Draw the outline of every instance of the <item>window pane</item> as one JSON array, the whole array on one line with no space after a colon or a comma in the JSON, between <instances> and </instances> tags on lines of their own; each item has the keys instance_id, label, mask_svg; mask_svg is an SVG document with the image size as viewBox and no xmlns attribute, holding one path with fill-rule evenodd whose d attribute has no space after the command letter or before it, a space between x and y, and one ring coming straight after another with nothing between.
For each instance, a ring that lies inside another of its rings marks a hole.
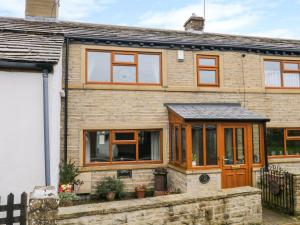
<instances>
[{"instance_id":1,"label":"window pane","mask_svg":"<svg viewBox=\"0 0 300 225\"><path fill-rule=\"evenodd\" d=\"M115 133L115 140L132 140L136 139L134 138L134 134L133 132L130 132L126 133Z\"/></svg>"},{"instance_id":2,"label":"window pane","mask_svg":"<svg viewBox=\"0 0 300 225\"><path fill-rule=\"evenodd\" d=\"M244 129L242 128L236 128L236 163L239 164L243 164L245 163L244 150Z\"/></svg>"},{"instance_id":3,"label":"window pane","mask_svg":"<svg viewBox=\"0 0 300 225\"><path fill-rule=\"evenodd\" d=\"M178 127L175 127L175 145L176 157L176 161L180 160L179 159L179 131Z\"/></svg>"},{"instance_id":4,"label":"window pane","mask_svg":"<svg viewBox=\"0 0 300 225\"><path fill-rule=\"evenodd\" d=\"M115 54L114 57L114 62L119 62L130 63L134 63L135 61L135 55L125 54Z\"/></svg>"},{"instance_id":5,"label":"window pane","mask_svg":"<svg viewBox=\"0 0 300 225\"><path fill-rule=\"evenodd\" d=\"M199 58L199 65L202 66L216 66L216 59L206 58Z\"/></svg>"},{"instance_id":6,"label":"window pane","mask_svg":"<svg viewBox=\"0 0 300 225\"><path fill-rule=\"evenodd\" d=\"M109 131L88 131L85 133L86 151L86 162L109 162Z\"/></svg>"},{"instance_id":7,"label":"window pane","mask_svg":"<svg viewBox=\"0 0 300 225\"><path fill-rule=\"evenodd\" d=\"M171 161L174 161L175 157L174 158L175 154L175 131L174 126L171 126Z\"/></svg>"},{"instance_id":8,"label":"window pane","mask_svg":"<svg viewBox=\"0 0 300 225\"><path fill-rule=\"evenodd\" d=\"M288 136L291 137L300 137L300 130L288 130Z\"/></svg>"},{"instance_id":9,"label":"window pane","mask_svg":"<svg viewBox=\"0 0 300 225\"><path fill-rule=\"evenodd\" d=\"M284 83L284 87L300 87L300 74L298 73L284 73L283 75Z\"/></svg>"},{"instance_id":10,"label":"window pane","mask_svg":"<svg viewBox=\"0 0 300 225\"><path fill-rule=\"evenodd\" d=\"M192 153L195 158L193 161L195 160L197 166L202 166L204 165L203 156L203 130L202 126L193 126L192 129Z\"/></svg>"},{"instance_id":11,"label":"window pane","mask_svg":"<svg viewBox=\"0 0 300 225\"><path fill-rule=\"evenodd\" d=\"M200 70L199 73L199 83L206 84L215 84L216 82L216 71L202 70Z\"/></svg>"},{"instance_id":12,"label":"window pane","mask_svg":"<svg viewBox=\"0 0 300 225\"><path fill-rule=\"evenodd\" d=\"M299 70L299 65L295 63L284 63L284 69L287 70Z\"/></svg>"},{"instance_id":13,"label":"window pane","mask_svg":"<svg viewBox=\"0 0 300 225\"><path fill-rule=\"evenodd\" d=\"M113 81L115 82L130 83L136 82L136 67L134 66L114 66L113 69Z\"/></svg>"},{"instance_id":14,"label":"window pane","mask_svg":"<svg viewBox=\"0 0 300 225\"><path fill-rule=\"evenodd\" d=\"M181 130L181 142L182 146L181 144L182 148L182 162L186 162L186 130L187 129L183 128Z\"/></svg>"},{"instance_id":15,"label":"window pane","mask_svg":"<svg viewBox=\"0 0 300 225\"><path fill-rule=\"evenodd\" d=\"M231 128L225 128L224 131L225 150L225 156L224 163L227 165L234 164L233 143L233 129Z\"/></svg>"},{"instance_id":16,"label":"window pane","mask_svg":"<svg viewBox=\"0 0 300 225\"><path fill-rule=\"evenodd\" d=\"M138 57L138 78L140 83L155 83L159 84L160 82L160 56L158 55L153 55L139 54Z\"/></svg>"},{"instance_id":17,"label":"window pane","mask_svg":"<svg viewBox=\"0 0 300 225\"><path fill-rule=\"evenodd\" d=\"M139 131L138 135L139 137L139 160L160 160L160 131Z\"/></svg>"},{"instance_id":18,"label":"window pane","mask_svg":"<svg viewBox=\"0 0 300 225\"><path fill-rule=\"evenodd\" d=\"M299 155L300 153L300 140L288 140L287 143L287 151L288 155Z\"/></svg>"},{"instance_id":19,"label":"window pane","mask_svg":"<svg viewBox=\"0 0 300 225\"><path fill-rule=\"evenodd\" d=\"M260 128L259 124L253 124L252 131L252 136L253 140L252 138L253 148L253 163L260 163Z\"/></svg>"},{"instance_id":20,"label":"window pane","mask_svg":"<svg viewBox=\"0 0 300 225\"><path fill-rule=\"evenodd\" d=\"M112 147L113 161L135 161L136 159L136 145L134 144L113 144Z\"/></svg>"},{"instance_id":21,"label":"window pane","mask_svg":"<svg viewBox=\"0 0 300 225\"><path fill-rule=\"evenodd\" d=\"M105 82L110 82L111 66L111 53L101 52L88 52L87 58L88 62L88 66L87 77L88 81Z\"/></svg>"},{"instance_id":22,"label":"window pane","mask_svg":"<svg viewBox=\"0 0 300 225\"><path fill-rule=\"evenodd\" d=\"M272 61L266 61L264 62L265 80L265 85L269 87L280 87L281 85L281 77L280 62Z\"/></svg>"},{"instance_id":23,"label":"window pane","mask_svg":"<svg viewBox=\"0 0 300 225\"><path fill-rule=\"evenodd\" d=\"M209 165L217 165L217 143L216 130L216 126L214 125L207 125L206 128L206 164Z\"/></svg>"},{"instance_id":24,"label":"window pane","mask_svg":"<svg viewBox=\"0 0 300 225\"><path fill-rule=\"evenodd\" d=\"M283 155L284 153L284 129L282 128L268 128L267 131L267 143L268 155Z\"/></svg>"}]
</instances>

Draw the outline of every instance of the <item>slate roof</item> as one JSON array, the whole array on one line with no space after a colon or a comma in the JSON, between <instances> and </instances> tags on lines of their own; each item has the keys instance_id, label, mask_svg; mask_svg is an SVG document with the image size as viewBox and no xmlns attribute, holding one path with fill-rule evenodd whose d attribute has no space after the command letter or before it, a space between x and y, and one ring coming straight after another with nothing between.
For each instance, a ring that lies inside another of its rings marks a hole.
<instances>
[{"instance_id":1,"label":"slate roof","mask_svg":"<svg viewBox=\"0 0 300 225\"><path fill-rule=\"evenodd\" d=\"M220 121L270 121L267 117L259 115L246 109L241 107L240 104L236 104L232 103L228 104L224 103L210 103L188 104L171 103L169 104L165 104L168 109L174 112L181 117L186 120L197 120Z\"/></svg>"},{"instance_id":2,"label":"slate roof","mask_svg":"<svg viewBox=\"0 0 300 225\"><path fill-rule=\"evenodd\" d=\"M61 53L62 46L65 38L61 35L41 34L39 35L31 33L26 33L4 32L0 32L0 59L8 61L20 61L24 62L45 63L55 63L59 60Z\"/></svg>"},{"instance_id":3,"label":"slate roof","mask_svg":"<svg viewBox=\"0 0 300 225\"><path fill-rule=\"evenodd\" d=\"M96 24L61 21L55 22L30 21L22 19L4 17L0 17L0 30L4 31L27 32L34 32L58 34L63 34L68 37L72 38L105 40L119 42L117 41L138 42L148 44L151 46L158 44L185 46L189 46L192 48L210 46L214 46L220 48L238 48L253 50L261 49L264 50L293 52L300 53L300 40L286 40L282 39L241 36L210 33L198 33L183 31L142 28L122 26Z\"/></svg>"}]
</instances>

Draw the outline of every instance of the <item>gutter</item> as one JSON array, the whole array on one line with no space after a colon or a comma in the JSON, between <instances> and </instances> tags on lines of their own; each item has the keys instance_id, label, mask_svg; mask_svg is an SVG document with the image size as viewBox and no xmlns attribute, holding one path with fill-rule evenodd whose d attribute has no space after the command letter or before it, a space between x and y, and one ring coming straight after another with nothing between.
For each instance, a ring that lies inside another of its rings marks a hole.
<instances>
[{"instance_id":1,"label":"gutter","mask_svg":"<svg viewBox=\"0 0 300 225\"><path fill-rule=\"evenodd\" d=\"M65 88L65 92L64 111L64 163L67 163L68 155L67 146L68 148L68 84L69 76L68 72L69 56L69 40L67 37L65 40L66 45L66 49L65 66L65 79L64 84Z\"/></svg>"}]
</instances>

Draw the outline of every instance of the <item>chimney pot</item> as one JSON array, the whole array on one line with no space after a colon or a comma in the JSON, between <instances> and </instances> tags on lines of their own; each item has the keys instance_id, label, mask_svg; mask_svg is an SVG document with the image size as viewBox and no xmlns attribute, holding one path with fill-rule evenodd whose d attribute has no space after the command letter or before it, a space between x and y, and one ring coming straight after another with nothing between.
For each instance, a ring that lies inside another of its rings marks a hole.
<instances>
[{"instance_id":1,"label":"chimney pot","mask_svg":"<svg viewBox=\"0 0 300 225\"><path fill-rule=\"evenodd\" d=\"M27 19L35 20L52 21L56 21L58 18L58 16L59 0L26 0L25 17Z\"/></svg>"},{"instance_id":2,"label":"chimney pot","mask_svg":"<svg viewBox=\"0 0 300 225\"><path fill-rule=\"evenodd\" d=\"M194 12L191 17L185 22L184 27L186 31L203 32L204 28L205 19L203 17L197 16Z\"/></svg>"}]
</instances>

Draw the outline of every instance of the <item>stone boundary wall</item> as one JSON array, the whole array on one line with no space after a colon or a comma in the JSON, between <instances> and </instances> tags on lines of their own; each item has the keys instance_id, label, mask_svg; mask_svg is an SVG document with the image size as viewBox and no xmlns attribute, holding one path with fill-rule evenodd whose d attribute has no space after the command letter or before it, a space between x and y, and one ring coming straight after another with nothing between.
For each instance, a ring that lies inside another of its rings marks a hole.
<instances>
[{"instance_id":1,"label":"stone boundary wall","mask_svg":"<svg viewBox=\"0 0 300 225\"><path fill-rule=\"evenodd\" d=\"M149 198L93 204L59 208L57 220L57 224L62 225L77 225L88 224L92 225L96 224L115 225L119 224L126 225L139 225L146 224L150 225L181 224L199 224L204 225L208 224L221 225L227 224L238 225L255 225L262 224L262 217L261 194L260 190L250 187L245 187L241 188L229 189L216 192L205 193L189 193Z\"/></svg>"}]
</instances>

